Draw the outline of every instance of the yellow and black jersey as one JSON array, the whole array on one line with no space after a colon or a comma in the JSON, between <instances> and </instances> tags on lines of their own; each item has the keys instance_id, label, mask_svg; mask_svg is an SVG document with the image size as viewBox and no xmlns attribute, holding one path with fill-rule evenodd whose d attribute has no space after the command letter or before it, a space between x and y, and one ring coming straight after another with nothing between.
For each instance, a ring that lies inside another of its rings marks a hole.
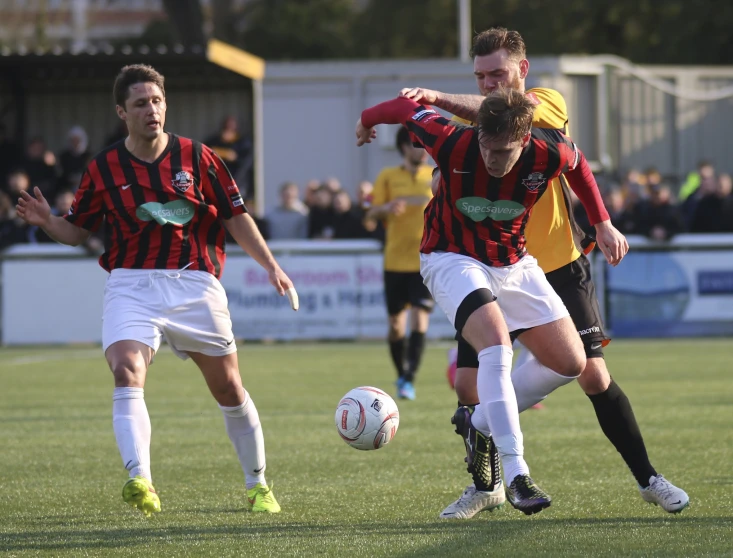
<instances>
[{"instance_id":1,"label":"yellow and black jersey","mask_svg":"<svg viewBox=\"0 0 733 558\"><path fill-rule=\"evenodd\" d=\"M545 193L533 207L525 229L526 245L528 253L535 257L544 272L548 273L569 264L579 258L581 254L576 246L572 221L572 215L569 211L570 204L563 191L562 181L563 177L559 177L551 180ZM561 94L555 90L544 88L534 88L525 92L535 104L533 127L559 129L569 136L567 108L565 101ZM464 119L454 116L452 120L470 125L473 124Z\"/></svg>"},{"instance_id":2,"label":"yellow and black jersey","mask_svg":"<svg viewBox=\"0 0 733 558\"><path fill-rule=\"evenodd\" d=\"M393 167L382 169L374 184L372 206L379 206L397 199L404 199L407 205L404 213L397 216L389 214L384 220L386 232L384 252L384 270L396 272L420 272L419 249L423 234L425 206L432 197L431 185L432 177L432 167L428 165L420 165L415 174L402 167Z\"/></svg>"}]
</instances>

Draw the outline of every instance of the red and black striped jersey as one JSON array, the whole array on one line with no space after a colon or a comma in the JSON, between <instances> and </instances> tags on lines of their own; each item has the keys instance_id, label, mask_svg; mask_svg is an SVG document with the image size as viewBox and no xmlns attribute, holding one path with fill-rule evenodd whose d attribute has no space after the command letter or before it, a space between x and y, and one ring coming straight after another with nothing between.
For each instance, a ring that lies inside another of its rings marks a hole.
<instances>
[{"instance_id":1,"label":"red and black striped jersey","mask_svg":"<svg viewBox=\"0 0 733 558\"><path fill-rule=\"evenodd\" d=\"M424 253L439 251L455 252L472 257L490 266L507 266L515 263L526 254L524 231L532 207L546 190L550 180L575 168L580 156L574 144L558 130L533 128L529 142L508 174L500 178L490 176L481 157L477 128L457 125L426 107L417 107L406 125L415 138L427 149L440 169L444 182L425 210L425 227L420 250Z\"/></svg>"},{"instance_id":2,"label":"red and black striped jersey","mask_svg":"<svg viewBox=\"0 0 733 558\"><path fill-rule=\"evenodd\" d=\"M100 264L107 272L117 268L140 269L179 269L189 265L188 269L206 271L220 278L225 260L225 234L221 221L247 211L237 185L223 162L211 149L196 141L169 133L169 141L165 150L155 162L147 163L133 156L126 148L123 140L109 147L97 155L87 167L69 213L65 218L75 225L94 232L105 222L105 252L100 258Z\"/></svg>"}]
</instances>

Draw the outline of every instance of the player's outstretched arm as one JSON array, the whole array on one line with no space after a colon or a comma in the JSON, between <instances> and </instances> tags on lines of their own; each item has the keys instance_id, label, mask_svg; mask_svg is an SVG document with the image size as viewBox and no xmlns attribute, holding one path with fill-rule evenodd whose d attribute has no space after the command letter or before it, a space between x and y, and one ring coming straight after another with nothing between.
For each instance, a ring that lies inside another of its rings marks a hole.
<instances>
[{"instance_id":1,"label":"player's outstretched arm","mask_svg":"<svg viewBox=\"0 0 733 558\"><path fill-rule=\"evenodd\" d=\"M240 247L267 271L269 280L281 296L287 294L291 299L291 305L297 310L297 304L292 305L292 295L287 292L292 288L294 293L293 283L280 267L268 247L251 216L245 213L236 215L222 222Z\"/></svg>"},{"instance_id":2,"label":"player's outstretched arm","mask_svg":"<svg viewBox=\"0 0 733 558\"><path fill-rule=\"evenodd\" d=\"M585 157L581 151L576 150L577 161L573 169L568 171L565 176L570 186L579 199L586 210L590 223L596 229L596 242L609 263L614 266L620 262L629 250L628 243L624 235L613 226L604 204L594 177Z\"/></svg>"},{"instance_id":3,"label":"player's outstretched arm","mask_svg":"<svg viewBox=\"0 0 733 558\"><path fill-rule=\"evenodd\" d=\"M370 141L372 129L378 124L401 124L407 127L413 141L421 144L434 159L440 154L447 137L456 132L459 128L453 125L429 106L423 105L405 97L398 97L363 110L356 126L357 145L359 146Z\"/></svg>"},{"instance_id":4,"label":"player's outstretched arm","mask_svg":"<svg viewBox=\"0 0 733 558\"><path fill-rule=\"evenodd\" d=\"M16 207L17 214L28 224L40 227L55 241L65 245L78 246L88 240L90 232L65 220L63 217L52 215L50 206L38 187L34 187L34 195L22 191Z\"/></svg>"},{"instance_id":5,"label":"player's outstretched arm","mask_svg":"<svg viewBox=\"0 0 733 558\"><path fill-rule=\"evenodd\" d=\"M478 116L478 112L484 97L478 95L456 94L450 94L434 90L417 87L413 88L404 88L400 91L399 96L414 100L419 103L432 105L447 111L461 118L474 122Z\"/></svg>"}]
</instances>

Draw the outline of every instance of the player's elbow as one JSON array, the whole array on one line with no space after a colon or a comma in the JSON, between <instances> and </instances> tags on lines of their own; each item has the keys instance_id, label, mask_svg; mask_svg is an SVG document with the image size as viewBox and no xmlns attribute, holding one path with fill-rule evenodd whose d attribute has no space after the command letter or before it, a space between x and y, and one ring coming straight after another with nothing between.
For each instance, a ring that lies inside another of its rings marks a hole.
<instances>
[{"instance_id":1,"label":"player's elbow","mask_svg":"<svg viewBox=\"0 0 733 558\"><path fill-rule=\"evenodd\" d=\"M72 246L77 247L87 242L91 235L91 232L84 229L79 229L78 233L74 237L70 239L69 245Z\"/></svg>"}]
</instances>

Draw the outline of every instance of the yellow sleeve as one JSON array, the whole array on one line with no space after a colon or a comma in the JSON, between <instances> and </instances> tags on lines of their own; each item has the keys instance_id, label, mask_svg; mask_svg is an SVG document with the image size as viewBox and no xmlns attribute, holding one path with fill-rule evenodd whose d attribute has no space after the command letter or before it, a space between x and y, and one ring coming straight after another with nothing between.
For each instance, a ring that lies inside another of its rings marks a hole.
<instances>
[{"instance_id":1,"label":"yellow sleeve","mask_svg":"<svg viewBox=\"0 0 733 558\"><path fill-rule=\"evenodd\" d=\"M471 126L474 124L470 121L462 118L455 115L453 115L451 119L451 121L459 123L464 125Z\"/></svg>"},{"instance_id":2,"label":"yellow sleeve","mask_svg":"<svg viewBox=\"0 0 733 558\"><path fill-rule=\"evenodd\" d=\"M565 100L559 92L555 90L544 88L534 88L527 91L526 95L532 99L536 106L533 121L533 126L541 128L559 129L568 135L568 121L567 106Z\"/></svg>"},{"instance_id":3,"label":"yellow sleeve","mask_svg":"<svg viewBox=\"0 0 733 558\"><path fill-rule=\"evenodd\" d=\"M390 201L389 197L388 176L390 172L390 169L383 169L379 174L374 182L372 196L372 206L377 206L382 205Z\"/></svg>"}]
</instances>

